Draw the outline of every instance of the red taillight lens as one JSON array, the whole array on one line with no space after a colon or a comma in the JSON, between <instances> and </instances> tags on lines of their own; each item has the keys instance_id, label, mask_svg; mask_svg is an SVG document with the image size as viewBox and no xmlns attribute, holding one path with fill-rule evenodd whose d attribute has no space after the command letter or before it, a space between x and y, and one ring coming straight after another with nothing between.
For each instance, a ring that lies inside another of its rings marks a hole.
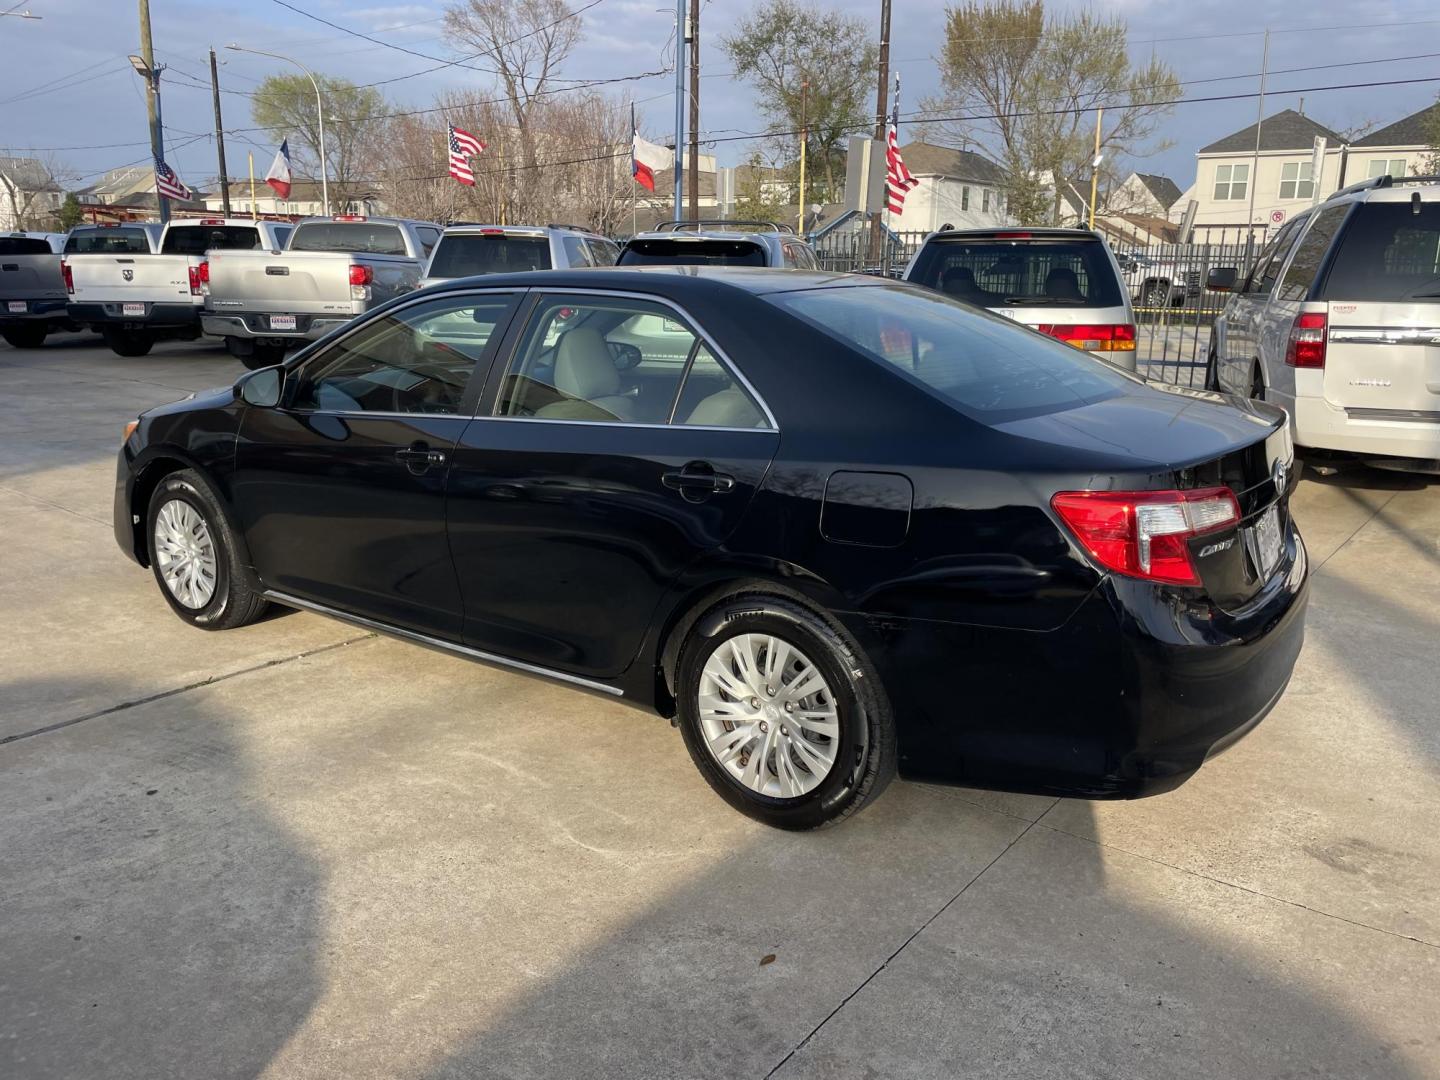
<instances>
[{"instance_id":1,"label":"red taillight lens","mask_svg":"<svg viewBox=\"0 0 1440 1080\"><path fill-rule=\"evenodd\" d=\"M209 268L208 261L202 261L199 265L190 267L188 271L190 292L193 295L203 295L208 294L209 274Z\"/></svg>"},{"instance_id":2,"label":"red taillight lens","mask_svg":"<svg viewBox=\"0 0 1440 1080\"><path fill-rule=\"evenodd\" d=\"M1036 327L1041 332L1073 346L1088 351L1133 351L1136 347L1136 327L1132 324L1042 324Z\"/></svg>"},{"instance_id":3,"label":"red taillight lens","mask_svg":"<svg viewBox=\"0 0 1440 1080\"><path fill-rule=\"evenodd\" d=\"M373 284L373 268L367 265L352 264L349 268L349 283L353 286L363 286Z\"/></svg>"},{"instance_id":4,"label":"red taillight lens","mask_svg":"<svg viewBox=\"0 0 1440 1080\"><path fill-rule=\"evenodd\" d=\"M1287 365L1299 368L1324 368L1326 356L1327 318L1326 313L1309 312L1299 314L1294 321L1289 337L1285 359Z\"/></svg>"},{"instance_id":5,"label":"red taillight lens","mask_svg":"<svg viewBox=\"0 0 1440 1080\"><path fill-rule=\"evenodd\" d=\"M1102 566L1119 573L1156 582L1192 586L1202 585L1188 547L1189 539L1236 525L1240 519L1239 505L1229 488L1210 488L1187 491L1127 492L1083 491L1056 493L1051 506L1090 553Z\"/></svg>"},{"instance_id":6,"label":"red taillight lens","mask_svg":"<svg viewBox=\"0 0 1440 1080\"><path fill-rule=\"evenodd\" d=\"M61 265L61 271L65 286L68 294L74 294L73 272L71 266L62 260Z\"/></svg>"}]
</instances>

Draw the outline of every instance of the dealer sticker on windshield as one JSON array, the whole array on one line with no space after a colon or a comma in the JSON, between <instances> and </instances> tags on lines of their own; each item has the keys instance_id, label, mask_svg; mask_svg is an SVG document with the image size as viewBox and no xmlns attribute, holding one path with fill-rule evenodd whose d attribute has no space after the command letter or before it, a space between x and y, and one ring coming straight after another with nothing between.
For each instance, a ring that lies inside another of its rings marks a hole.
<instances>
[{"instance_id":1,"label":"dealer sticker on windshield","mask_svg":"<svg viewBox=\"0 0 1440 1080\"><path fill-rule=\"evenodd\" d=\"M1282 551L1282 540L1277 508L1272 506L1257 520L1254 526L1244 531L1245 545L1261 579L1268 579L1280 562Z\"/></svg>"}]
</instances>

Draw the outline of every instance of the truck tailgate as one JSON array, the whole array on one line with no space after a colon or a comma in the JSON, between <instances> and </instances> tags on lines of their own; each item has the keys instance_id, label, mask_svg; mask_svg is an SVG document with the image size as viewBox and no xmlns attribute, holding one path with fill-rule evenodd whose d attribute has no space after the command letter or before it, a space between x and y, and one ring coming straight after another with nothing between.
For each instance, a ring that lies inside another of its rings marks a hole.
<instances>
[{"instance_id":1,"label":"truck tailgate","mask_svg":"<svg viewBox=\"0 0 1440 1080\"><path fill-rule=\"evenodd\" d=\"M114 303L130 301L158 303L189 303L192 299L189 273L191 265L198 265L199 259L181 255L86 255L66 255L66 263L70 266L74 288L71 300L76 303Z\"/></svg>"},{"instance_id":2,"label":"truck tailgate","mask_svg":"<svg viewBox=\"0 0 1440 1080\"><path fill-rule=\"evenodd\" d=\"M209 256L209 308L218 313L280 312L300 314L353 313L349 271L353 258L347 253L317 252L212 251Z\"/></svg>"},{"instance_id":3,"label":"truck tailgate","mask_svg":"<svg viewBox=\"0 0 1440 1080\"><path fill-rule=\"evenodd\" d=\"M12 255L0 257L0 301L28 299L65 299L66 292L60 269L60 254ZM0 314L4 314L5 308L0 305Z\"/></svg>"}]
</instances>

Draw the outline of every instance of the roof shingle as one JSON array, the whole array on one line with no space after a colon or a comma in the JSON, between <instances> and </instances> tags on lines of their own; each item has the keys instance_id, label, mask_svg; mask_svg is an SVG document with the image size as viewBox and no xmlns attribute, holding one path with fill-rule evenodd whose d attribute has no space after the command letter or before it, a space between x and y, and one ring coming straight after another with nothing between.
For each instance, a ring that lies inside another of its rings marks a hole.
<instances>
[{"instance_id":1,"label":"roof shingle","mask_svg":"<svg viewBox=\"0 0 1440 1080\"><path fill-rule=\"evenodd\" d=\"M940 175L956 179L988 184L1000 184L1004 178L1004 173L1000 166L982 155L974 152L915 141L901 147L901 156L912 175Z\"/></svg>"},{"instance_id":2,"label":"roof shingle","mask_svg":"<svg viewBox=\"0 0 1440 1080\"><path fill-rule=\"evenodd\" d=\"M1344 140L1341 135L1293 109L1286 109L1263 120L1260 134L1259 151L1311 150L1315 137L1323 137L1336 145ZM1256 125L1252 124L1202 148L1198 154L1255 152L1256 147Z\"/></svg>"},{"instance_id":3,"label":"roof shingle","mask_svg":"<svg viewBox=\"0 0 1440 1080\"><path fill-rule=\"evenodd\" d=\"M1426 128L1432 117L1440 111L1440 101L1358 139L1353 143L1353 147L1427 146L1429 142Z\"/></svg>"}]
</instances>

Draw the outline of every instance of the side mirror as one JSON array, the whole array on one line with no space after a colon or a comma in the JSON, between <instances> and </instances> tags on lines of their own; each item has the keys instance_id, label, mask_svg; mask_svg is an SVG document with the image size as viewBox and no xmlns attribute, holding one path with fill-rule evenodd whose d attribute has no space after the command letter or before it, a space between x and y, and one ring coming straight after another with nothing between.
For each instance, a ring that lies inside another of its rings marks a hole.
<instances>
[{"instance_id":1,"label":"side mirror","mask_svg":"<svg viewBox=\"0 0 1440 1080\"><path fill-rule=\"evenodd\" d=\"M1238 276L1237 269L1233 267L1214 267L1209 270L1206 282L1206 288L1211 291L1218 292L1232 292L1235 286Z\"/></svg>"},{"instance_id":2,"label":"side mirror","mask_svg":"<svg viewBox=\"0 0 1440 1080\"><path fill-rule=\"evenodd\" d=\"M273 408L279 404L284 380L284 367L276 366L253 371L243 376L236 384L240 399L249 405L264 408Z\"/></svg>"}]
</instances>

